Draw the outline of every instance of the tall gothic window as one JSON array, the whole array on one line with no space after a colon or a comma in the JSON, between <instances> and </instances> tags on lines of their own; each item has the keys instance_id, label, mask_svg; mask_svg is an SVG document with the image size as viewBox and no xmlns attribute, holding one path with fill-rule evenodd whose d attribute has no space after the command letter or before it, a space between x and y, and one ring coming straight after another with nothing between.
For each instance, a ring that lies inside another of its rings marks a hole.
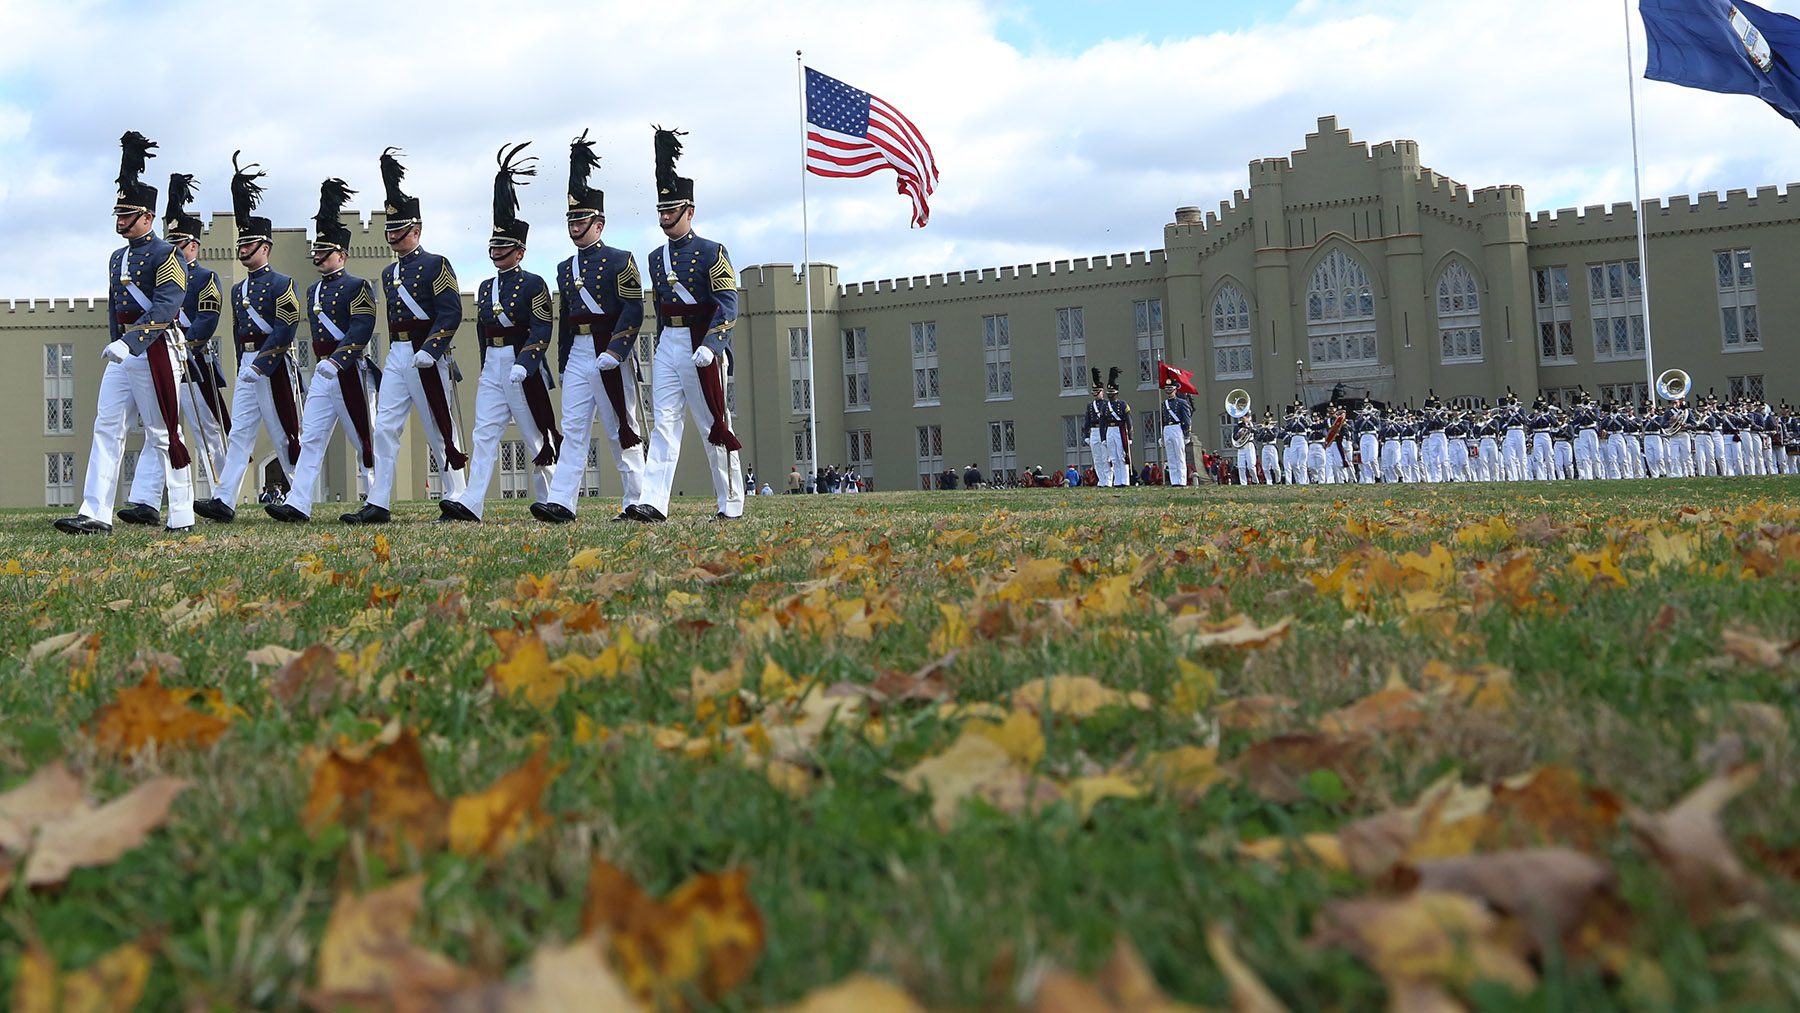
<instances>
[{"instance_id":1,"label":"tall gothic window","mask_svg":"<svg viewBox=\"0 0 1800 1013\"><path fill-rule=\"evenodd\" d=\"M1374 300L1368 276L1362 266L1341 250L1333 250L1316 268L1309 283L1307 295L1307 321L1311 360L1316 367L1378 362Z\"/></svg>"}]
</instances>

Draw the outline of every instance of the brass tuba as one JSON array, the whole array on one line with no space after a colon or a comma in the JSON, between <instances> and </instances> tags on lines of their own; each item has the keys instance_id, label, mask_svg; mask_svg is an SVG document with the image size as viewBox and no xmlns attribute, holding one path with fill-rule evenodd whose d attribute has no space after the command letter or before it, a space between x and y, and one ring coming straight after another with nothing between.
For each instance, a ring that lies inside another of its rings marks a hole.
<instances>
[{"instance_id":1,"label":"brass tuba","mask_svg":"<svg viewBox=\"0 0 1800 1013\"><path fill-rule=\"evenodd\" d=\"M1657 393L1664 399L1671 402L1687 398L1692 388L1691 378L1687 372L1678 368L1670 368L1659 375L1656 382Z\"/></svg>"},{"instance_id":2,"label":"brass tuba","mask_svg":"<svg viewBox=\"0 0 1800 1013\"><path fill-rule=\"evenodd\" d=\"M1242 388L1230 391L1226 397L1226 410L1229 416L1234 419L1244 419L1251 415L1252 410L1250 394Z\"/></svg>"}]
</instances>

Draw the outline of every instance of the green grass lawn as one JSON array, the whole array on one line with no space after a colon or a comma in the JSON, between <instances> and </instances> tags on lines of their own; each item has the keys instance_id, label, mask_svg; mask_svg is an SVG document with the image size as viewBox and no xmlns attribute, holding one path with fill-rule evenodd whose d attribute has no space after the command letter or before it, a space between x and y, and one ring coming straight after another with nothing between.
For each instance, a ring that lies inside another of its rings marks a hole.
<instances>
[{"instance_id":1,"label":"green grass lawn","mask_svg":"<svg viewBox=\"0 0 1800 1013\"><path fill-rule=\"evenodd\" d=\"M696 874L744 869L767 939L752 973L721 996L728 1009L784 1004L860 969L888 978L934 1009L1026 1005L1050 965L1089 975L1126 936L1167 993L1191 1004L1228 1005L1228 983L1204 944L1209 925L1229 927L1244 960L1291 1009L1366 1009L1386 1002L1388 986L1367 956L1311 939L1334 902L1395 891L1395 883L1295 853L1267 862L1238 847L1273 835L1298 843L1410 805L1445 776L1475 788L1552 766L1641 816L1665 810L1715 771L1759 766L1754 785L1722 811L1723 838L1745 865L1707 911L1690 904L1700 874L1658 856L1632 815L1503 827L1475 852L1538 844L1573 845L1609 869L1621 917L1607 937L1659 976L1549 945L1530 953L1535 992L1455 979L1451 992L1484 1008L1797 1006L1800 857L1800 651L1800 484L1774 478L1536 485L937 492L752 499L744 521L710 525L711 502L680 503L667 525L607 524L601 503L564 528L537 525L518 502L492 502L485 525L428 525L436 506L403 504L388 527L279 526L252 510L184 537L121 527L113 536L75 539L53 531L48 510L0 516L0 793L64 759L102 802L161 772L190 780L166 824L117 859L33 890L18 868L0 902L0 986L11 994L32 940L69 971L137 939L153 954L142 1008L294 1008L318 981L319 949L336 897L424 873L423 905L410 939L486 980L517 974L538 947L578 937L593 862L603 857L660 898ZM384 814L309 823L305 813L320 757L397 725L417 734L432 786L444 800L479 793L543 749L554 773L542 797L543 826L495 854L380 847ZM153 667L164 685L218 690L192 705L229 722L214 745L119 752L100 743L98 713ZM941 810L902 775L956 745L969 727L1019 713L1042 737L1042 755L1012 755L1005 782ZM1356 739L1354 762L1301 764L1294 792L1271 791L1252 774L1254 750L1283 733ZM321 643L338 651L334 692L282 701L254 650ZM521 634L567 665L562 692L506 695L487 675ZM1216 784L1184 787L1149 775L1155 757L1183 747L1217 751ZM1028 705L1049 676L1088 676L1113 693L1090 706ZM856 686L892 686L954 651L915 699L858 696ZM1401 683L1417 696L1366 721L1338 711ZM1237 615L1272 632L1259 647L1207 641ZM1433 688L1446 668L1506 690L1493 699ZM1135 787L1094 803L1076 784L1112 775ZM69 649L32 648L75 631L93 635Z\"/></svg>"}]
</instances>

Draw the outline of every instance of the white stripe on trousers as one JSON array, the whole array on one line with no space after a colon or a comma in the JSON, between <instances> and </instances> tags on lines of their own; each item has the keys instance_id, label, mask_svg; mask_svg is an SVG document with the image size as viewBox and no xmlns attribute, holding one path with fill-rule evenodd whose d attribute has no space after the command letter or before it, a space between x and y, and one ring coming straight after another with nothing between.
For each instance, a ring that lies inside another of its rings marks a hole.
<instances>
[{"instance_id":1,"label":"white stripe on trousers","mask_svg":"<svg viewBox=\"0 0 1800 1013\"><path fill-rule=\"evenodd\" d=\"M564 442L558 467L546 499L577 513L577 503L596 417L611 448L613 459L621 478L623 493L621 508L632 506L642 500L648 437L638 419L636 362L627 360L622 366L626 413L632 428L645 442L627 451L620 448L618 419L601 383L592 337L577 334L562 379L562 394Z\"/></svg>"}]
</instances>

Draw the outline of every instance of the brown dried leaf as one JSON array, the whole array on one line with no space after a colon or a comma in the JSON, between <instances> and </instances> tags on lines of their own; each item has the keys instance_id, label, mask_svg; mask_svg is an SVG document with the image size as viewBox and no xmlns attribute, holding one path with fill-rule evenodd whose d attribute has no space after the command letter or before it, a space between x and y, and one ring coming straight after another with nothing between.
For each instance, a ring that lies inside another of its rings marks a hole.
<instances>
[{"instance_id":1,"label":"brown dried leaf","mask_svg":"<svg viewBox=\"0 0 1800 1013\"><path fill-rule=\"evenodd\" d=\"M1231 933L1224 927L1216 924L1208 927L1206 933L1207 951L1228 982L1233 1013L1284 1013L1286 1008L1236 952Z\"/></svg>"},{"instance_id":2,"label":"brown dried leaf","mask_svg":"<svg viewBox=\"0 0 1800 1013\"><path fill-rule=\"evenodd\" d=\"M68 817L84 807L84 794L81 781L59 760L40 768L28 780L0 796L0 852L21 853L25 851L38 827L52 821Z\"/></svg>"},{"instance_id":3,"label":"brown dried leaf","mask_svg":"<svg viewBox=\"0 0 1800 1013\"><path fill-rule=\"evenodd\" d=\"M533 836L550 822L542 807L542 796L556 772L547 765L548 746L544 745L518 768L500 777L487 791L455 799L450 808L447 834L450 848L459 854L498 857Z\"/></svg>"},{"instance_id":4,"label":"brown dried leaf","mask_svg":"<svg viewBox=\"0 0 1800 1013\"><path fill-rule=\"evenodd\" d=\"M163 748L211 746L230 727L227 720L190 705L198 700L216 712L224 708L218 690L161 686L157 673L151 670L139 684L119 690L112 702L102 707L84 729L100 748L119 756L130 756L154 743Z\"/></svg>"},{"instance_id":5,"label":"brown dried leaf","mask_svg":"<svg viewBox=\"0 0 1800 1013\"><path fill-rule=\"evenodd\" d=\"M1704 922L1723 909L1759 900L1761 887L1742 866L1720 824L1718 816L1727 803L1750 786L1758 777L1761 768L1751 765L1728 774L1710 777L1666 812L1654 814L1632 811L1629 818L1640 839L1667 871L1690 917Z\"/></svg>"},{"instance_id":6,"label":"brown dried leaf","mask_svg":"<svg viewBox=\"0 0 1800 1013\"><path fill-rule=\"evenodd\" d=\"M626 873L603 860L596 860L590 877L581 922L584 936L603 931L615 964L634 995L663 1009L683 1009L686 990L695 988L715 1002L749 977L766 943L763 918L748 892L748 870L694 876L660 902L650 897Z\"/></svg>"},{"instance_id":7,"label":"brown dried leaf","mask_svg":"<svg viewBox=\"0 0 1800 1013\"><path fill-rule=\"evenodd\" d=\"M781 1008L780 1013L926 1013L926 1008L901 988L883 979L859 972L832 985L813 990L793 1005Z\"/></svg>"},{"instance_id":8,"label":"brown dried leaf","mask_svg":"<svg viewBox=\"0 0 1800 1013\"><path fill-rule=\"evenodd\" d=\"M1238 770L1250 789L1262 797L1275 802L1290 803L1308 797L1304 781L1313 770L1329 770L1335 772L1345 785L1353 790L1359 780L1359 762L1368 744L1362 739L1311 733L1278 736L1252 745L1237 761Z\"/></svg>"},{"instance_id":9,"label":"brown dried leaf","mask_svg":"<svg viewBox=\"0 0 1800 1013\"><path fill-rule=\"evenodd\" d=\"M1755 632L1736 629L1725 629L1721 635L1721 643L1726 655L1750 666L1768 669L1779 669L1800 649L1800 640L1785 643L1769 639Z\"/></svg>"},{"instance_id":10,"label":"brown dried leaf","mask_svg":"<svg viewBox=\"0 0 1800 1013\"><path fill-rule=\"evenodd\" d=\"M1537 955L1571 951L1595 904L1614 898L1615 876L1608 865L1567 847L1512 851L1418 862L1413 868L1419 889L1454 892L1485 902L1492 910L1520 921L1526 928Z\"/></svg>"},{"instance_id":11,"label":"brown dried leaf","mask_svg":"<svg viewBox=\"0 0 1800 1013\"><path fill-rule=\"evenodd\" d=\"M149 834L166 822L173 801L190 783L182 779L159 776L141 784L125 794L98 808L79 810L63 818L43 824L38 831L36 843L25 865L25 881L33 888L60 884L76 869L109 864L142 843Z\"/></svg>"},{"instance_id":12,"label":"brown dried leaf","mask_svg":"<svg viewBox=\"0 0 1800 1013\"><path fill-rule=\"evenodd\" d=\"M11 1000L14 1013L129 1013L138 1005L146 986L151 966L151 947L141 940L122 945L103 955L84 969L60 973L53 957L37 943L30 945L20 959Z\"/></svg>"},{"instance_id":13,"label":"brown dried leaf","mask_svg":"<svg viewBox=\"0 0 1800 1013\"><path fill-rule=\"evenodd\" d=\"M1209 621L1200 613L1190 613L1172 618L1167 625L1172 635L1190 637L1189 646L1195 649L1218 647L1252 650L1268 646L1287 638L1294 621L1292 617L1284 617L1268 627L1260 627L1248 615L1239 614L1218 622Z\"/></svg>"},{"instance_id":14,"label":"brown dried leaf","mask_svg":"<svg viewBox=\"0 0 1800 1013\"><path fill-rule=\"evenodd\" d=\"M1399 898L1368 898L1330 902L1318 915L1314 940L1317 945L1343 947L1358 955L1384 979L1396 1001L1403 996L1437 998L1433 985L1462 989L1479 980L1496 981L1524 994L1536 986L1536 974L1505 938L1500 920L1476 900L1459 894L1420 890Z\"/></svg>"},{"instance_id":15,"label":"brown dried leaf","mask_svg":"<svg viewBox=\"0 0 1800 1013\"><path fill-rule=\"evenodd\" d=\"M303 825L313 834L332 822L366 829L374 850L394 863L400 861L408 848L420 855L434 849L443 839L445 831L445 805L433 789L416 736L406 729L390 744L384 744L360 759L350 750L333 750L315 768L309 796L303 814Z\"/></svg>"},{"instance_id":16,"label":"brown dried leaf","mask_svg":"<svg viewBox=\"0 0 1800 1013\"><path fill-rule=\"evenodd\" d=\"M1486 829L1479 842L1484 851L1564 844L1589 852L1598 851L1610 836L1626 809L1622 799L1605 789L1584 785L1577 774L1567 767L1548 765L1495 785Z\"/></svg>"},{"instance_id":17,"label":"brown dried leaf","mask_svg":"<svg viewBox=\"0 0 1800 1013\"><path fill-rule=\"evenodd\" d=\"M426 997L448 995L473 983L470 977L442 954L415 946L410 940L413 924L422 906L423 876L413 876L360 896L345 892L337 897L318 950L317 989L306 996L308 1003L321 1010L406 1008L421 1009L429 1005Z\"/></svg>"},{"instance_id":18,"label":"brown dried leaf","mask_svg":"<svg viewBox=\"0 0 1800 1013\"><path fill-rule=\"evenodd\" d=\"M284 662L270 681L270 691L282 704L291 708L301 705L307 714L316 715L337 696L341 688L338 672L338 653L330 646L315 642Z\"/></svg>"}]
</instances>

